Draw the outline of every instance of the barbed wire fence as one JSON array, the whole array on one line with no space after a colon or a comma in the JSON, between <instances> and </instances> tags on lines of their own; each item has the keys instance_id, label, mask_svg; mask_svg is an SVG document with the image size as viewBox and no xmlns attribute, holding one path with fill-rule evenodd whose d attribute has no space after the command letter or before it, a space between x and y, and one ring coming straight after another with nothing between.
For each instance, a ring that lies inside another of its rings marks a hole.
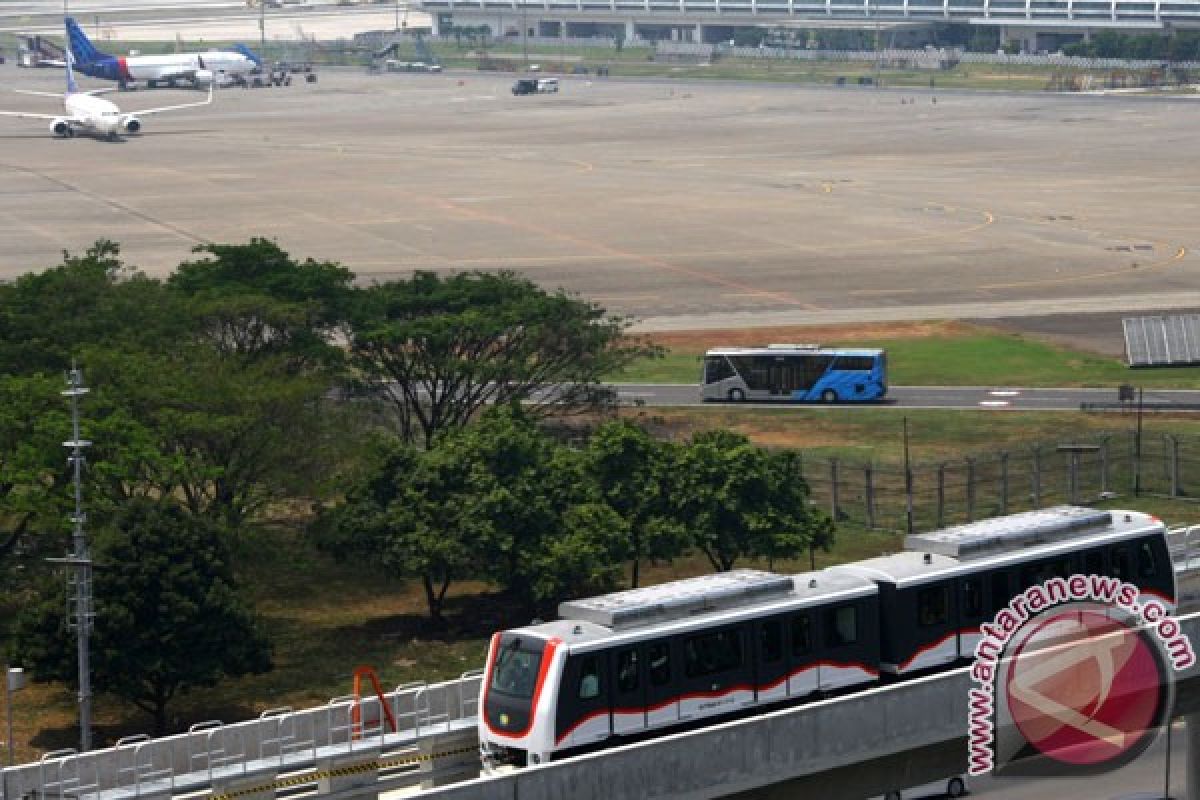
<instances>
[{"instance_id":1,"label":"barbed wire fence","mask_svg":"<svg viewBox=\"0 0 1200 800\"><path fill-rule=\"evenodd\" d=\"M810 489L812 502L839 523L851 523L870 529L907 531L910 507L913 531L929 530L979 519L1064 503L1087 504L1119 496L1140 495L1194 500L1193 487L1200 482L1200 437L1124 431L1076 437L1063 442L1038 442L956 459L901 465L805 454L802 473Z\"/></svg>"}]
</instances>

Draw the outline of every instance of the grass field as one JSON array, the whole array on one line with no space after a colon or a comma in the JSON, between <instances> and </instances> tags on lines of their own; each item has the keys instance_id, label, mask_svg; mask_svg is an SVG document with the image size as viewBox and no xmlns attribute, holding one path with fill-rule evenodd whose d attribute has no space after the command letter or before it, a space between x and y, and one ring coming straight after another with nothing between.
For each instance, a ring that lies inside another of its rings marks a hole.
<instances>
[{"instance_id":1,"label":"grass field","mask_svg":"<svg viewBox=\"0 0 1200 800\"><path fill-rule=\"evenodd\" d=\"M949 385L958 386L995 385L1029 387L1113 387L1123 383L1160 388L1200 388L1200 368L1130 370L1121 360L1041 341L1031 337L960 323L946 323L911 326L890 326L873 335L871 327L819 331L819 336L807 330L737 332L712 332L648 337L668 348L664 359L642 361L614 378L623 383L697 383L700 370L700 357L709 346L742 345L772 341L818 341L823 344L887 349L889 382L896 385Z\"/></svg>"}]
</instances>

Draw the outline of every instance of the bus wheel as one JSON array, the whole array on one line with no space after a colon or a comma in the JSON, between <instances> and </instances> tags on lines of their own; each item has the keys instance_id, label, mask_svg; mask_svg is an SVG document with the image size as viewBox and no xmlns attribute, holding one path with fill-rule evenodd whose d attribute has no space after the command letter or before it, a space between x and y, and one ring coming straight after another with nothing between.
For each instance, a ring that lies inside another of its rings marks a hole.
<instances>
[{"instance_id":1,"label":"bus wheel","mask_svg":"<svg viewBox=\"0 0 1200 800\"><path fill-rule=\"evenodd\" d=\"M740 389L735 388L728 391L728 399L732 402L741 402L745 400L745 393Z\"/></svg>"},{"instance_id":2,"label":"bus wheel","mask_svg":"<svg viewBox=\"0 0 1200 800\"><path fill-rule=\"evenodd\" d=\"M966 793L966 789L964 781L960 777L956 777L947 782L947 795L952 798L956 798L963 797Z\"/></svg>"},{"instance_id":3,"label":"bus wheel","mask_svg":"<svg viewBox=\"0 0 1200 800\"><path fill-rule=\"evenodd\" d=\"M826 404L832 404L837 402L838 398L837 393L831 389L827 389L822 392L821 397L822 402Z\"/></svg>"}]
</instances>

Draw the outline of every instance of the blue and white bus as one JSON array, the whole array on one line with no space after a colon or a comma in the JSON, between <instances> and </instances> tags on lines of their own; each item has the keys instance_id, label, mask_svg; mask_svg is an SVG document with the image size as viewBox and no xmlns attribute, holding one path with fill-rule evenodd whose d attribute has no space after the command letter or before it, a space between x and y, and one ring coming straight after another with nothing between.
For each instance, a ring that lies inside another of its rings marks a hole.
<instances>
[{"instance_id":1,"label":"blue and white bus","mask_svg":"<svg viewBox=\"0 0 1200 800\"><path fill-rule=\"evenodd\" d=\"M825 348L807 344L772 344L764 347L724 347L711 349L706 352L701 383L701 394L704 401L778 401L840 403L879 401L887 394L886 353L880 349Z\"/></svg>"}]
</instances>

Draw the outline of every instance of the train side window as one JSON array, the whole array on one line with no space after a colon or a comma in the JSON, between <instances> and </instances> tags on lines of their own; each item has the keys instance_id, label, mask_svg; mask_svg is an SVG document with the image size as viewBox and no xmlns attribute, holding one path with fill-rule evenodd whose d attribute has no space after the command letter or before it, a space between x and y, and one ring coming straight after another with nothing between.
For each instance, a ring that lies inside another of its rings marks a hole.
<instances>
[{"instance_id":1,"label":"train side window","mask_svg":"<svg viewBox=\"0 0 1200 800\"><path fill-rule=\"evenodd\" d=\"M687 638L684 643L685 673L688 678L700 677L736 669L742 665L742 655L740 631L735 628Z\"/></svg>"},{"instance_id":2,"label":"train side window","mask_svg":"<svg viewBox=\"0 0 1200 800\"><path fill-rule=\"evenodd\" d=\"M1154 550L1150 542L1142 542L1138 549L1138 573L1140 578L1153 578L1158 572Z\"/></svg>"},{"instance_id":3,"label":"train side window","mask_svg":"<svg viewBox=\"0 0 1200 800\"><path fill-rule=\"evenodd\" d=\"M588 700L598 698L601 690L600 685L599 660L596 656L588 656L582 660L578 693L579 700Z\"/></svg>"},{"instance_id":4,"label":"train side window","mask_svg":"<svg viewBox=\"0 0 1200 800\"><path fill-rule=\"evenodd\" d=\"M617 682L619 691L623 693L634 692L638 687L638 665L636 649L628 649L618 653L617 664Z\"/></svg>"},{"instance_id":5,"label":"train side window","mask_svg":"<svg viewBox=\"0 0 1200 800\"><path fill-rule=\"evenodd\" d=\"M783 655L783 637L781 621L776 619L765 622L760 626L760 635L761 657L763 663L771 663L779 661Z\"/></svg>"},{"instance_id":6,"label":"train side window","mask_svg":"<svg viewBox=\"0 0 1200 800\"><path fill-rule=\"evenodd\" d=\"M807 612L793 617L791 622L792 644L792 655L797 656L807 655L812 650L812 638L810 617Z\"/></svg>"},{"instance_id":7,"label":"train side window","mask_svg":"<svg viewBox=\"0 0 1200 800\"><path fill-rule=\"evenodd\" d=\"M670 683L670 668L669 647L666 642L660 642L649 645L648 655L650 683L655 686L662 686Z\"/></svg>"},{"instance_id":8,"label":"train side window","mask_svg":"<svg viewBox=\"0 0 1200 800\"><path fill-rule=\"evenodd\" d=\"M1008 574L1002 571L997 571L992 574L991 581L991 587L992 607L993 611L998 611L1006 606L1011 598Z\"/></svg>"},{"instance_id":9,"label":"train side window","mask_svg":"<svg viewBox=\"0 0 1200 800\"><path fill-rule=\"evenodd\" d=\"M858 639L857 608L851 604L832 609L826 614L827 646L836 647L854 644Z\"/></svg>"},{"instance_id":10,"label":"train side window","mask_svg":"<svg viewBox=\"0 0 1200 800\"><path fill-rule=\"evenodd\" d=\"M962 586L962 610L963 616L969 619L974 619L983 616L982 580L978 578L971 578L963 581Z\"/></svg>"},{"instance_id":11,"label":"train side window","mask_svg":"<svg viewBox=\"0 0 1200 800\"><path fill-rule=\"evenodd\" d=\"M1128 547L1122 546L1113 548L1111 562L1111 573L1113 577L1124 580L1132 577L1132 572L1131 555Z\"/></svg>"},{"instance_id":12,"label":"train side window","mask_svg":"<svg viewBox=\"0 0 1200 800\"><path fill-rule=\"evenodd\" d=\"M949 597L948 588L944 586L927 588L918 592L918 622L923 627L943 625L948 621L949 613Z\"/></svg>"},{"instance_id":13,"label":"train side window","mask_svg":"<svg viewBox=\"0 0 1200 800\"><path fill-rule=\"evenodd\" d=\"M1106 571L1104 565L1104 556L1103 551L1097 550L1093 550L1084 554L1084 573L1090 575L1104 575Z\"/></svg>"}]
</instances>

